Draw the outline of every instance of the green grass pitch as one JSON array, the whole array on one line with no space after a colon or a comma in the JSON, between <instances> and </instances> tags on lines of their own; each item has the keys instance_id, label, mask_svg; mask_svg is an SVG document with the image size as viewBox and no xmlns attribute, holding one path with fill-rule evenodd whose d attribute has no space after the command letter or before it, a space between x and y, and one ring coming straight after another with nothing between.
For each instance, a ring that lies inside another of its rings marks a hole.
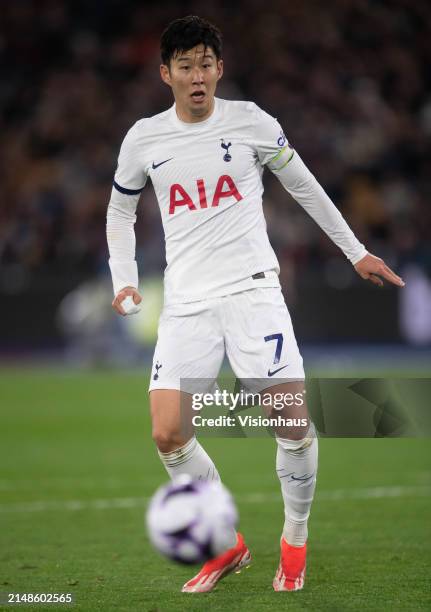
<instances>
[{"instance_id":1,"label":"green grass pitch","mask_svg":"<svg viewBox=\"0 0 431 612\"><path fill-rule=\"evenodd\" d=\"M279 539L282 522L282 503L274 467L275 449L273 439L203 439L204 446L214 458L224 481L237 498L240 514L240 527L253 554L253 565L239 575L228 576L212 593L201 595L180 594L180 587L196 570L167 562L150 548L143 524L145 501L167 477L150 438L146 375L134 373L74 373L38 370L21 371L1 370L0 375L1 421L0 526L0 592L72 593L75 601L73 609L91 611L157 611L212 610L258 611L283 609L294 610L382 610L429 609L431 602L429 585L431 532L431 459L429 439L381 439L321 440L318 486L310 523L308 568L304 591L293 593L273 593L272 580L279 559ZM43 606L25 606L29 611ZM68 609L63 606L49 606L53 609Z\"/></svg>"}]
</instances>

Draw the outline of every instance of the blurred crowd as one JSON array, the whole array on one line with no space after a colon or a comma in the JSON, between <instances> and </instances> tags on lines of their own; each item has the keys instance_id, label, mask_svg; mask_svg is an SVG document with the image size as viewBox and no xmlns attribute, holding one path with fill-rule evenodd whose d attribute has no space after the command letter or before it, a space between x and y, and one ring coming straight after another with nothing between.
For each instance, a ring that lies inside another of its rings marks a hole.
<instances>
[{"instance_id":1,"label":"blurred crowd","mask_svg":"<svg viewBox=\"0 0 431 612\"><path fill-rule=\"evenodd\" d=\"M172 103L170 91L159 79L159 34L171 19L193 13L216 22L224 34L225 75L217 92L220 97L252 100L280 120L288 137L367 247L398 269L413 261L431 276L431 140L431 3L427 0L331 0L330 4L314 0L239 0L235 2L141 2L129 0L28 0L24 2L3 1L0 25L0 268L26 271L30 275L53 273L59 278L78 274L85 278L108 270L104 220L120 143L129 127L138 119L164 110ZM270 175L266 180L265 207L269 231L287 281L326 272L337 276L338 251ZM146 187L141 200L136 230L138 257L143 274L164 269L163 236L158 208L151 187Z\"/></svg>"}]
</instances>

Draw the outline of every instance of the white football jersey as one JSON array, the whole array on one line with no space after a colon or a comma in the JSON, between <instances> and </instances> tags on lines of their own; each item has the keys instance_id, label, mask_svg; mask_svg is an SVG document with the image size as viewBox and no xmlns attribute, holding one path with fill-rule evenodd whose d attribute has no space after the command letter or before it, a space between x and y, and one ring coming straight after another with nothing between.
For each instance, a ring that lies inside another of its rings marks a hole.
<instances>
[{"instance_id":1,"label":"white football jersey","mask_svg":"<svg viewBox=\"0 0 431 612\"><path fill-rule=\"evenodd\" d=\"M312 207L319 207L318 197L310 193L310 185L306 185L304 199L303 168L308 172L305 182L311 177L321 189L300 159L292 160L294 155L278 122L252 102L228 101L216 98L213 114L203 122L185 123L179 119L174 106L158 115L138 121L128 132L121 147L108 214L108 241L111 257L110 261L115 293L128 284L137 286L137 272L133 270L135 248L133 227L137 202L149 176L153 184L160 208L166 243L165 304L190 302L229 294L258 286L278 287L279 264L269 241L262 206L263 185L261 176L266 163L291 193L306 209L309 198ZM324 211L308 211L353 261L366 253L326 194L321 190L330 203L332 219L317 217ZM283 176L285 166L289 166L289 175Z\"/></svg>"}]
</instances>

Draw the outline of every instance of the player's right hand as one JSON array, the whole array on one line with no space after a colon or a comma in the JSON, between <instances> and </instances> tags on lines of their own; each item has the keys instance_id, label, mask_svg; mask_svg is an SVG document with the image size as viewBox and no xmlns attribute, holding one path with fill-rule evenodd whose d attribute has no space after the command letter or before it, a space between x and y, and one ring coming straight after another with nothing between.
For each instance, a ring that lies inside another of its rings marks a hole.
<instances>
[{"instance_id":1,"label":"player's right hand","mask_svg":"<svg viewBox=\"0 0 431 612\"><path fill-rule=\"evenodd\" d=\"M112 306L115 311L122 316L126 316L127 313L124 310L121 304L127 296L132 296L133 301L136 305L142 302L142 298L137 289L133 287L126 287L119 291L112 302Z\"/></svg>"}]
</instances>

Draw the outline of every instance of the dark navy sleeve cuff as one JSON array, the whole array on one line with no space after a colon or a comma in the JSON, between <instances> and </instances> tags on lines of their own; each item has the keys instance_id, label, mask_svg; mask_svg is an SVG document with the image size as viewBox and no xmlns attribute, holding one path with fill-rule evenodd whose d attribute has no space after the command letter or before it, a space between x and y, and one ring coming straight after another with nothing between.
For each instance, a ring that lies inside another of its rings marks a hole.
<instances>
[{"instance_id":1,"label":"dark navy sleeve cuff","mask_svg":"<svg viewBox=\"0 0 431 612\"><path fill-rule=\"evenodd\" d=\"M143 188L143 187L139 189L128 189L121 186L114 180L113 182L113 186L121 193L128 195L136 195L142 192Z\"/></svg>"}]
</instances>

